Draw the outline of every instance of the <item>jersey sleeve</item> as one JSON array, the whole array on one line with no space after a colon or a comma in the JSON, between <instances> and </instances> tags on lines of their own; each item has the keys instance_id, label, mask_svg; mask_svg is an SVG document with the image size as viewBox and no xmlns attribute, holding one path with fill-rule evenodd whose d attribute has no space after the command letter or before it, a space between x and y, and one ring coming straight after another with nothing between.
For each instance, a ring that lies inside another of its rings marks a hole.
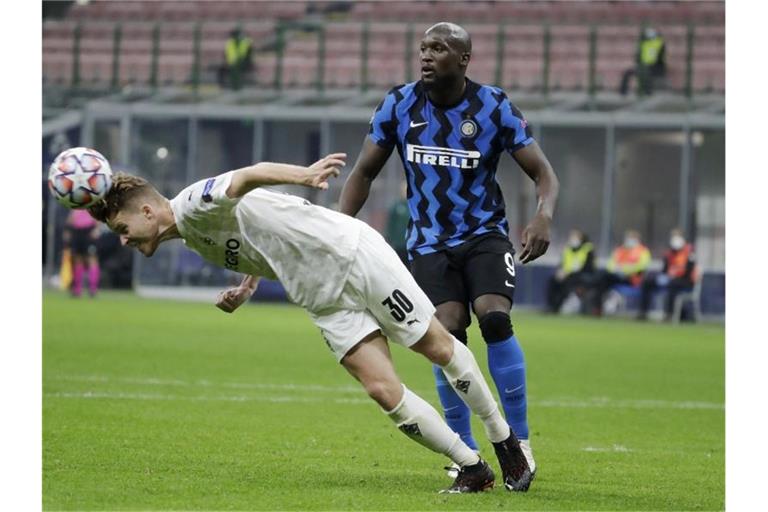
<instances>
[{"instance_id":1,"label":"jersey sleeve","mask_svg":"<svg viewBox=\"0 0 768 512\"><path fill-rule=\"evenodd\" d=\"M226 195L226 191L231 182L232 177L234 170L214 177L204 179L190 185L179 194L176 199L186 215L195 216L209 212L213 212L220 208L230 208L237 204L241 198L230 198Z\"/></svg>"},{"instance_id":2,"label":"jersey sleeve","mask_svg":"<svg viewBox=\"0 0 768 512\"><path fill-rule=\"evenodd\" d=\"M532 131L527 121L520 110L510 102L505 94L499 106L501 110L501 122L502 140L504 149L511 154L524 147L529 145L534 142Z\"/></svg>"},{"instance_id":3,"label":"jersey sleeve","mask_svg":"<svg viewBox=\"0 0 768 512\"><path fill-rule=\"evenodd\" d=\"M231 206L237 203L240 198L231 198L227 196L226 191L231 183L232 178L235 171L229 171L229 172L213 177L202 180L196 184L196 192L199 196L200 201L204 204L208 204L212 206Z\"/></svg>"},{"instance_id":4,"label":"jersey sleeve","mask_svg":"<svg viewBox=\"0 0 768 512\"><path fill-rule=\"evenodd\" d=\"M395 89L391 89L377 107L371 118L369 128L369 138L378 145L386 149L391 149L395 146L397 138L396 136L398 120L396 114L397 95L395 93Z\"/></svg>"}]
</instances>

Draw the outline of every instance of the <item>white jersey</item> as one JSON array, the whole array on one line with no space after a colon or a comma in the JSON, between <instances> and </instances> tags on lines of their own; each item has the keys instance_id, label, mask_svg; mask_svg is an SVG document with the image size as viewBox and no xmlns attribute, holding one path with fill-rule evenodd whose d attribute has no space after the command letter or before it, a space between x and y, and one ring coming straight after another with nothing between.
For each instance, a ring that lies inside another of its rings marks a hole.
<instances>
[{"instance_id":1,"label":"white jersey","mask_svg":"<svg viewBox=\"0 0 768 512\"><path fill-rule=\"evenodd\" d=\"M186 245L211 263L234 271L280 280L292 301L312 311L321 311L335 302L341 294L358 247L362 222L346 215L315 205L302 198L258 188L239 198L229 198L225 193L232 179L233 171L192 184L170 201L177 227Z\"/></svg>"}]
</instances>

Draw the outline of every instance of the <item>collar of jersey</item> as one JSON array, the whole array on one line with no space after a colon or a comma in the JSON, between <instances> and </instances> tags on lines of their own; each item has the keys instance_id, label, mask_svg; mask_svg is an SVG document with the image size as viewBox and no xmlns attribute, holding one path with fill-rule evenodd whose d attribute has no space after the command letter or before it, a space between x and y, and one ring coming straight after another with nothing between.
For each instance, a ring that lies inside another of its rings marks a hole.
<instances>
[{"instance_id":1,"label":"collar of jersey","mask_svg":"<svg viewBox=\"0 0 768 512\"><path fill-rule=\"evenodd\" d=\"M473 81L465 77L465 87L464 91L462 95L457 101L452 104L446 106L438 105L432 102L429 96L427 91L423 89L421 82L419 80L419 85L426 98L426 100L433 108L444 111L453 109L459 106L467 97L471 91L469 90L474 90L476 85Z\"/></svg>"}]
</instances>

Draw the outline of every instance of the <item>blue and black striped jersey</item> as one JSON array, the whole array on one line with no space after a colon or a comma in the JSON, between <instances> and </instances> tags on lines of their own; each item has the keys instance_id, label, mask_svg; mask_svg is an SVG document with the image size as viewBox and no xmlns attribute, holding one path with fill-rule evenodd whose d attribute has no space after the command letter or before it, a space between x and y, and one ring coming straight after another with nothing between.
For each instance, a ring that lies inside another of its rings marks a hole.
<instances>
[{"instance_id":1,"label":"blue and black striped jersey","mask_svg":"<svg viewBox=\"0 0 768 512\"><path fill-rule=\"evenodd\" d=\"M370 122L369 136L373 142L386 149L397 148L407 176L410 220L407 235L407 245L410 256L427 254L458 245L475 236L495 231L508 235L504 201L495 174L502 151L514 152L532 143L534 139L523 115L509 100L501 89L467 80L464 96L454 107L442 108L432 105L420 81L398 86L389 91L377 108Z\"/></svg>"}]
</instances>

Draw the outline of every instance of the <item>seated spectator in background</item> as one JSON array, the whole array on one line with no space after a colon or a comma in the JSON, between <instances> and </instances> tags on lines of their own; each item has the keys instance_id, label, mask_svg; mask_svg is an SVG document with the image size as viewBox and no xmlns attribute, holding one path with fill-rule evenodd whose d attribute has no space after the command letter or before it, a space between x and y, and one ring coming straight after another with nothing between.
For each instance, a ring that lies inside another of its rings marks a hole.
<instances>
[{"instance_id":1,"label":"seated spectator in background","mask_svg":"<svg viewBox=\"0 0 768 512\"><path fill-rule=\"evenodd\" d=\"M410 218L410 214L407 199L407 181L401 182L400 197L392 203L389 209L385 231L385 239L395 251L405 266L409 267L407 252L407 231Z\"/></svg>"},{"instance_id":2,"label":"seated spectator in background","mask_svg":"<svg viewBox=\"0 0 768 512\"><path fill-rule=\"evenodd\" d=\"M239 90L242 86L245 80L245 76L252 68L252 50L253 44L250 38L242 35L240 28L236 28L230 32L230 36L226 43L225 50L225 62L219 69L218 80L221 87L229 86L232 90Z\"/></svg>"},{"instance_id":3,"label":"seated spectator in background","mask_svg":"<svg viewBox=\"0 0 768 512\"><path fill-rule=\"evenodd\" d=\"M592 284L590 303L594 312L598 315L602 314L603 304L606 293L614 287L620 285L624 285L639 288L651 261L651 255L649 249L642 244L639 232L635 230L626 230L623 245L614 249L605 271L600 272Z\"/></svg>"},{"instance_id":4,"label":"seated spectator in background","mask_svg":"<svg viewBox=\"0 0 768 512\"><path fill-rule=\"evenodd\" d=\"M638 95L651 95L655 87L665 79L666 74L665 51L665 43L663 38L653 27L647 27L641 31L636 56L636 63L634 68L626 70L622 78L620 89L620 93L625 96L628 92L630 79L635 75L637 82Z\"/></svg>"},{"instance_id":5,"label":"seated spectator in background","mask_svg":"<svg viewBox=\"0 0 768 512\"><path fill-rule=\"evenodd\" d=\"M658 291L665 289L667 293L664 304L665 320L669 320L672 314L674 302L678 294L692 289L696 279L696 268L692 244L687 243L682 231L676 228L670 232L669 249L665 252L662 273L652 278L647 278L642 282L640 309L638 316L638 320L646 320L653 296Z\"/></svg>"},{"instance_id":6,"label":"seated spectator in background","mask_svg":"<svg viewBox=\"0 0 768 512\"><path fill-rule=\"evenodd\" d=\"M561 265L555 274L549 279L547 294L548 311L555 313L559 312L563 303L570 293L587 282L595 271L594 256L594 246L582 231L575 229L570 232L567 246L563 249Z\"/></svg>"}]
</instances>

